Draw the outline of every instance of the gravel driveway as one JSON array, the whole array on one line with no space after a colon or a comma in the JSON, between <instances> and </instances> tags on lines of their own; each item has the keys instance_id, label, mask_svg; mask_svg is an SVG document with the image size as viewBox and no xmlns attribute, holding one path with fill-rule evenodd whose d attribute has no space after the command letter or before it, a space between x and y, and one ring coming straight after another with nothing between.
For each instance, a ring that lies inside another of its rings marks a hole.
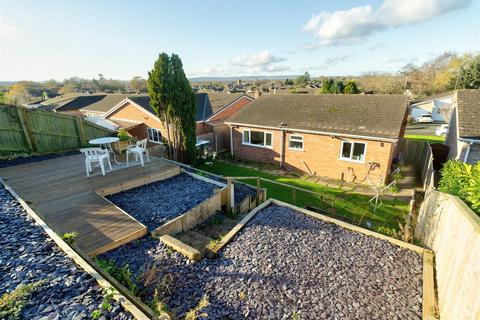
<instances>
[{"instance_id":1,"label":"gravel driveway","mask_svg":"<svg viewBox=\"0 0 480 320\"><path fill-rule=\"evenodd\" d=\"M154 230L166 222L179 216L198 205L213 195L213 190L220 187L213 184L193 177L186 173L182 173L171 178L145 185L112 195L107 198L146 226L150 231Z\"/></svg>"},{"instance_id":2,"label":"gravel driveway","mask_svg":"<svg viewBox=\"0 0 480 320\"><path fill-rule=\"evenodd\" d=\"M203 311L208 319L358 319L421 319L422 299L422 257L417 253L400 248L385 241L341 228L333 224L326 223L285 207L271 205L258 213L247 225L222 251L219 258L212 260L205 259L197 263L189 261L179 254L169 252L163 244L152 238L146 238L123 246L104 255L103 258L112 259L121 265L128 263L135 277L153 266L158 266L158 279L175 278L169 287L172 293L166 295L163 299L178 317L183 317L185 312L197 305L202 296L207 296L210 303Z\"/></svg>"},{"instance_id":3,"label":"gravel driveway","mask_svg":"<svg viewBox=\"0 0 480 320\"><path fill-rule=\"evenodd\" d=\"M21 314L21 319L77 319L90 318L93 311L98 309L103 299L103 292L95 280L76 265L71 259L66 256L48 236L41 227L37 225L23 209L16 199L0 184L0 295L12 291L20 284L32 284L41 280L46 281L29 299ZM108 317L113 319L132 319L129 313L125 313L117 302L111 301L112 307Z\"/></svg>"}]
</instances>

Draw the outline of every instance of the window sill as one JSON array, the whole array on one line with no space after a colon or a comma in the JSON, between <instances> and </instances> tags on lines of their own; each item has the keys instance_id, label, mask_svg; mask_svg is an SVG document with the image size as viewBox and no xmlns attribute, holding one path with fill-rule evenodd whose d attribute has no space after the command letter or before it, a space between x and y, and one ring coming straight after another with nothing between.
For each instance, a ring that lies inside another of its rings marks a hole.
<instances>
[{"instance_id":1,"label":"window sill","mask_svg":"<svg viewBox=\"0 0 480 320\"><path fill-rule=\"evenodd\" d=\"M363 160L355 160L347 158L340 158L342 157L338 158L340 160L350 162L361 164L363 164L366 162Z\"/></svg>"},{"instance_id":2,"label":"window sill","mask_svg":"<svg viewBox=\"0 0 480 320\"><path fill-rule=\"evenodd\" d=\"M304 152L304 149L302 148L303 149L295 148L288 147L288 150L291 150L300 152Z\"/></svg>"},{"instance_id":3,"label":"window sill","mask_svg":"<svg viewBox=\"0 0 480 320\"><path fill-rule=\"evenodd\" d=\"M242 142L242 145L253 147L255 147L260 148L273 150L273 147L260 145L245 143Z\"/></svg>"},{"instance_id":4,"label":"window sill","mask_svg":"<svg viewBox=\"0 0 480 320\"><path fill-rule=\"evenodd\" d=\"M159 145L163 145L163 142L160 142L152 140L148 140L148 142L154 143Z\"/></svg>"}]
</instances>

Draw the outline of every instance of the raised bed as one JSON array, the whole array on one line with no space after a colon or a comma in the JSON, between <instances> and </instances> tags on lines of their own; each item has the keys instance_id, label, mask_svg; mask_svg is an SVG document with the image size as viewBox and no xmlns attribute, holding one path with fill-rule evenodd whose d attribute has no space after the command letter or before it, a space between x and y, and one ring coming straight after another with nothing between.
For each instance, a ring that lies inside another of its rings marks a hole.
<instances>
[{"instance_id":1,"label":"raised bed","mask_svg":"<svg viewBox=\"0 0 480 320\"><path fill-rule=\"evenodd\" d=\"M197 307L202 298L207 297L209 304L200 312L207 314L209 319L279 318L326 319L337 317L344 319L374 318L405 319L418 319L431 315L428 310L432 310L433 285L429 282L432 277L431 254L428 250L292 206L280 202L269 200L253 211L229 234L225 236L216 259L204 259L196 263L169 249L155 238L144 238L102 255L103 259L111 259L120 264L128 264L132 273L132 278L138 280L139 287L146 286L145 299L153 299L154 288L171 278L167 291L163 292L161 298L176 317L183 318L188 311ZM141 275L151 269L156 270L156 281L143 282Z\"/></svg>"},{"instance_id":2,"label":"raised bed","mask_svg":"<svg viewBox=\"0 0 480 320\"><path fill-rule=\"evenodd\" d=\"M180 174L165 180L158 181L108 196L107 199L122 209L147 227L150 232L153 232L163 225L183 215L187 212L200 212L202 217L206 214L205 207L213 213L221 208L221 200L216 199L221 197L219 189L224 188L224 185L201 177L197 177L188 173L180 173ZM200 207L197 211L194 209ZM209 202L205 205L205 201Z\"/></svg>"}]
</instances>

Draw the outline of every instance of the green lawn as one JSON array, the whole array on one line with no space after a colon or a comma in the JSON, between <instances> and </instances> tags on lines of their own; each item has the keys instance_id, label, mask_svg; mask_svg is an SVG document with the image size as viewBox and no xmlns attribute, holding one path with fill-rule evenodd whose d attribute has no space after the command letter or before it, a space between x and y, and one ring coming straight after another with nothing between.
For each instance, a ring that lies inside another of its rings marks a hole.
<instances>
[{"instance_id":1,"label":"green lawn","mask_svg":"<svg viewBox=\"0 0 480 320\"><path fill-rule=\"evenodd\" d=\"M408 139L418 141L425 141L431 144L438 143L443 143L445 142L445 138L444 136L428 135L407 135L406 133L405 138Z\"/></svg>"},{"instance_id":2,"label":"green lawn","mask_svg":"<svg viewBox=\"0 0 480 320\"><path fill-rule=\"evenodd\" d=\"M367 220L371 222L375 228L382 226L398 230L398 221L402 221L408 212L408 204L398 201L391 201L383 200L384 204L374 213L372 208L368 202L371 197L355 193L349 193L339 189L324 186L293 177L285 177L241 166L233 163L221 161L214 161L212 166L203 164L195 166L199 169L224 176L257 176L299 187L312 191L331 199L335 199L334 210L329 209L332 215L341 216L357 224L360 219L364 222ZM292 194L292 189L267 182L261 181L261 188L267 188L267 197L274 198L289 203L293 203ZM299 206L312 206L324 209L328 209L330 206L327 200L323 202L317 196L301 191L297 191L295 204ZM256 180L241 180L250 184L256 187Z\"/></svg>"}]
</instances>

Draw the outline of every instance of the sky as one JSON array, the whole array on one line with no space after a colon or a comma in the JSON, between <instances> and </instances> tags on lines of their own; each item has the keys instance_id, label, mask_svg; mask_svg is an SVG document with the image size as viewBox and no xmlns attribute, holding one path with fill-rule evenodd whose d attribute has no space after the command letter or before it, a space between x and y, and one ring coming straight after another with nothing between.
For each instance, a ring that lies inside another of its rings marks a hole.
<instances>
[{"instance_id":1,"label":"sky","mask_svg":"<svg viewBox=\"0 0 480 320\"><path fill-rule=\"evenodd\" d=\"M146 77L159 53L177 53L182 60L188 77L266 75L296 75L308 71L312 76L359 75L368 72L396 72L409 62L420 64L446 51L480 53L480 0L409 0L269 1L214 1L210 0L154 1L85 0L79 1L44 1L0 0L0 81L64 79L69 77L96 78L101 74L108 78L127 80L135 76Z\"/></svg>"}]
</instances>

